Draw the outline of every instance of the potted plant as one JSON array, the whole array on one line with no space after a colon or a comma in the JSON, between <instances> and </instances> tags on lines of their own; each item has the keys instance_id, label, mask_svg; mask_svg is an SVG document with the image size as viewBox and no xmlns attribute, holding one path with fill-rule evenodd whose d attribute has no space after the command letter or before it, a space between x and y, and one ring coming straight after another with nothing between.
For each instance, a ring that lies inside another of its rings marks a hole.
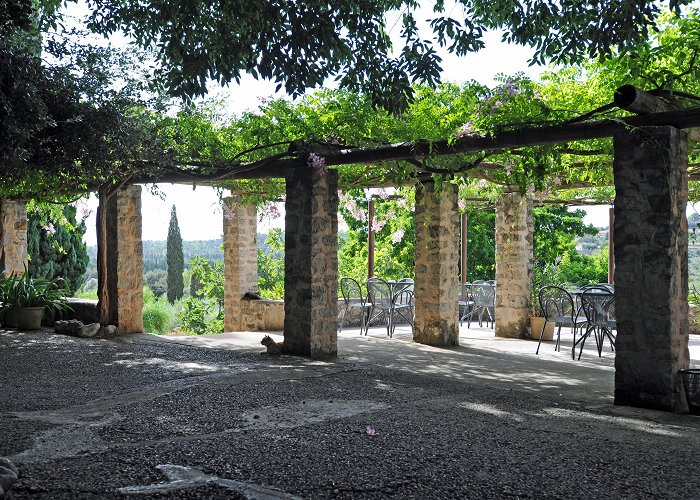
<instances>
[{"instance_id":1,"label":"potted plant","mask_svg":"<svg viewBox=\"0 0 700 500\"><path fill-rule=\"evenodd\" d=\"M556 264L552 264L540 263L540 259L536 259L532 274L532 288L530 298L530 321L531 339L535 340L539 340L542 329L545 324L545 316L540 304L538 295L541 288L548 285L556 285L558 276L557 268ZM555 324L550 322L546 324L542 340L553 340Z\"/></svg>"},{"instance_id":2,"label":"potted plant","mask_svg":"<svg viewBox=\"0 0 700 500\"><path fill-rule=\"evenodd\" d=\"M45 312L52 318L58 313L71 310L65 298L66 292L60 285L61 279L50 280L40 277L32 278L26 270L24 274L17 274L13 273L9 276L0 280L0 300L2 304L0 310L4 315L4 325L21 329L39 329Z\"/></svg>"}]
</instances>

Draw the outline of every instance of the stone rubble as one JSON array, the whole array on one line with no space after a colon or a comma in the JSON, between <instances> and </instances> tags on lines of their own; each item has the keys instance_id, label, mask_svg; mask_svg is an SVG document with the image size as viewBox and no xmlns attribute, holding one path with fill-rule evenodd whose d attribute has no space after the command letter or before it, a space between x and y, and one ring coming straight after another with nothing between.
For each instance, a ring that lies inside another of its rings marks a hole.
<instances>
[{"instance_id":1,"label":"stone rubble","mask_svg":"<svg viewBox=\"0 0 700 500\"><path fill-rule=\"evenodd\" d=\"M88 338L97 337L101 338L112 337L117 334L117 327L113 325L101 326L100 323L91 323L86 325L78 320L61 320L55 322L54 327L55 333L83 338Z\"/></svg>"}]
</instances>

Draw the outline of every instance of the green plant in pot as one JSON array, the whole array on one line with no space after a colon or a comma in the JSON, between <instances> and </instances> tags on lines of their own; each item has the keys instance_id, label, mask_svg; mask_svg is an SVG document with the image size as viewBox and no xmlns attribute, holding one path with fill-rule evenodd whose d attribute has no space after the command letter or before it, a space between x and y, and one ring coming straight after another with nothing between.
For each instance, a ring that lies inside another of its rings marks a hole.
<instances>
[{"instance_id":1,"label":"green plant in pot","mask_svg":"<svg viewBox=\"0 0 700 500\"><path fill-rule=\"evenodd\" d=\"M0 300L2 304L0 311L3 315L3 323L7 326L22 329L39 329L45 313L52 319L58 314L71 309L65 298L66 292L60 285L62 279L50 280L40 277L33 278L26 272L22 274L13 274L0 280Z\"/></svg>"}]
</instances>

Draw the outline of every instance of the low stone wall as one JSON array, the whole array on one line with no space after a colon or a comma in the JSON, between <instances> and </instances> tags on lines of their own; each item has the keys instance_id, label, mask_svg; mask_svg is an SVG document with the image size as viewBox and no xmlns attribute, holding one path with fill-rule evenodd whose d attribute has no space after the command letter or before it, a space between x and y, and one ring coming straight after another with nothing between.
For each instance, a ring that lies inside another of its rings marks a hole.
<instances>
[{"instance_id":1,"label":"low stone wall","mask_svg":"<svg viewBox=\"0 0 700 500\"><path fill-rule=\"evenodd\" d=\"M691 305L689 308L689 315L688 313L689 321L689 334L700 334L700 306Z\"/></svg>"},{"instance_id":2,"label":"low stone wall","mask_svg":"<svg viewBox=\"0 0 700 500\"><path fill-rule=\"evenodd\" d=\"M97 300L73 298L67 298L67 302L73 310L65 312L62 316L62 319L66 320L75 319L87 324L93 323L97 321L97 306L98 302Z\"/></svg>"},{"instance_id":3,"label":"low stone wall","mask_svg":"<svg viewBox=\"0 0 700 500\"><path fill-rule=\"evenodd\" d=\"M241 331L282 331L284 328L284 300L277 300L262 299L258 300L241 300Z\"/></svg>"}]
</instances>

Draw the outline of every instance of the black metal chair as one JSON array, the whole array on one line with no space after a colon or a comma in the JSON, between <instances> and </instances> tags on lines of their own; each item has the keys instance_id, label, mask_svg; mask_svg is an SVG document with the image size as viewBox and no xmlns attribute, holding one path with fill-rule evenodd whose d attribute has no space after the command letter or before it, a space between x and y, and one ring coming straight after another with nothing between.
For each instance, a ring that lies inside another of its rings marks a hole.
<instances>
[{"instance_id":1,"label":"black metal chair","mask_svg":"<svg viewBox=\"0 0 700 500\"><path fill-rule=\"evenodd\" d=\"M414 324L414 282L412 278L403 278L397 282L392 300L392 319L391 321L392 327L390 336L392 336L399 319L411 325L412 329Z\"/></svg>"},{"instance_id":2,"label":"black metal chair","mask_svg":"<svg viewBox=\"0 0 700 500\"><path fill-rule=\"evenodd\" d=\"M471 291L471 283L459 283L459 297L458 302L459 310L464 312L460 316L459 320L460 326L462 326L463 320L468 318L472 311L474 307L474 302Z\"/></svg>"},{"instance_id":3,"label":"black metal chair","mask_svg":"<svg viewBox=\"0 0 700 500\"><path fill-rule=\"evenodd\" d=\"M535 353L538 354L547 323L553 323L558 327L556 336L555 350L559 351L561 343L561 329L563 325L572 329L574 346L576 343L576 333L578 328L587 322L584 318L579 318L577 313L578 309L575 300L564 288L552 285L548 285L541 288L538 293L538 299L540 307L544 314L545 320L539 336L538 345Z\"/></svg>"},{"instance_id":4,"label":"black metal chair","mask_svg":"<svg viewBox=\"0 0 700 500\"><path fill-rule=\"evenodd\" d=\"M470 327L471 320L476 316L479 322L479 326L483 325L484 314L486 317L487 328L489 322L494 324L495 300L495 288L492 284L485 282L479 282L475 281L471 286L471 290L474 303L472 310L467 318L468 328Z\"/></svg>"},{"instance_id":5,"label":"black metal chair","mask_svg":"<svg viewBox=\"0 0 700 500\"><path fill-rule=\"evenodd\" d=\"M609 287L599 286L592 286L584 289L581 295L581 307L586 317L586 331L579 340L575 342L572 348L572 358L575 358L575 349L578 344L581 343L578 359L580 359L585 342L590 335L594 336L599 356L601 358L604 340L607 338L610 342L613 352L615 348L615 336L613 332L615 328L615 317L614 294Z\"/></svg>"},{"instance_id":6,"label":"black metal chair","mask_svg":"<svg viewBox=\"0 0 700 500\"><path fill-rule=\"evenodd\" d=\"M367 336L369 326L372 322L381 317L384 317L386 324L388 337L392 335L393 297L391 288L387 282L380 278L370 278L367 282L368 299L370 307L365 330Z\"/></svg>"},{"instance_id":7,"label":"black metal chair","mask_svg":"<svg viewBox=\"0 0 700 500\"><path fill-rule=\"evenodd\" d=\"M348 311L355 311L359 310L361 315L361 331L366 328L366 318L370 308L370 304L366 300L363 294L361 285L355 279L348 277L343 277L340 281L340 287L345 306L342 312L339 323L338 332L342 331L344 321Z\"/></svg>"}]
</instances>

